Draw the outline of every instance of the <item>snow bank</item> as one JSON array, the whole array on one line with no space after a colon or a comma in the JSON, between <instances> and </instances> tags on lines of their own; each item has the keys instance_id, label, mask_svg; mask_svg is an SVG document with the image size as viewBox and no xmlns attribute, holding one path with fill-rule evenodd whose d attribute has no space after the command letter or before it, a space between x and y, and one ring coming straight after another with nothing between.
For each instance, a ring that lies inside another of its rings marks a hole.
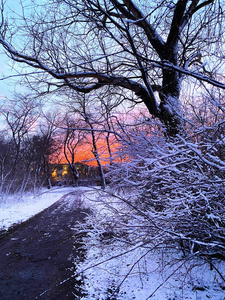
<instances>
[{"instance_id":1,"label":"snow bank","mask_svg":"<svg viewBox=\"0 0 225 300\"><path fill-rule=\"evenodd\" d=\"M59 188L54 188L50 190L44 188L39 194L35 196L30 194L24 194L23 196L15 195L5 195L0 197L0 230L7 229L15 223L19 223L25 221L31 217L42 211L57 201L64 195L70 192L74 191L75 188L71 187L61 187Z\"/></svg>"},{"instance_id":2,"label":"snow bank","mask_svg":"<svg viewBox=\"0 0 225 300\"><path fill-rule=\"evenodd\" d=\"M184 299L189 300L203 300L207 299L218 300L225 300L224 282L215 269L211 270L209 264L205 264L199 260L187 261L181 260L180 253L172 252L165 252L151 252L147 253L147 250L139 249L121 256L123 245L114 245L103 249L93 247L89 250L86 260L82 265L80 271L84 269L84 286L89 295L81 299L104 300L109 299L126 300L134 299L139 300L155 299L156 300L167 300L171 299L182 300ZM106 262L94 267L90 267L104 261ZM115 292L117 287L119 287L119 291ZM113 255L117 258L110 259Z\"/></svg>"},{"instance_id":3,"label":"snow bank","mask_svg":"<svg viewBox=\"0 0 225 300\"><path fill-rule=\"evenodd\" d=\"M152 250L148 245L129 245L119 239L105 242L98 238L91 229L84 241L86 245L87 253L84 261L79 263L75 262L75 268L77 271L77 280L83 280L84 284L84 289L87 294L81 300L105 300L109 299L126 300L134 299L139 300L155 299L156 300L203 300L207 299L216 300L225 300L225 284L224 280L225 262L214 259L212 262L214 267L207 262L207 258L193 258L189 260L185 260L182 252L165 245ZM98 223L111 217L113 210L123 211L123 208L109 195L95 191L90 191L84 194L83 200L90 205L94 211L94 216L90 217L90 223L95 230L98 230Z\"/></svg>"}]
</instances>

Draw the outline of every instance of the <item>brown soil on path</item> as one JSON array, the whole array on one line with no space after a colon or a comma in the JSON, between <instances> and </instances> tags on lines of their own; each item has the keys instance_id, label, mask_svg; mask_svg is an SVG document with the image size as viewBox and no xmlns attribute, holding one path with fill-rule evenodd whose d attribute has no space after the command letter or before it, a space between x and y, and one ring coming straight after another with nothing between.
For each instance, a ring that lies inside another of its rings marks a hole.
<instances>
[{"instance_id":1,"label":"brown soil on path","mask_svg":"<svg viewBox=\"0 0 225 300\"><path fill-rule=\"evenodd\" d=\"M84 254L79 248L81 244L82 236L74 228L77 222L82 222L88 210L80 208L80 199L81 195L77 192L73 192L63 197L57 202L39 214L2 235L0 241L0 300L32 300L37 299L52 300L79 299L79 290L75 291L75 282L73 266L73 259L81 259ZM70 278L70 280L65 279Z\"/></svg>"}]
</instances>

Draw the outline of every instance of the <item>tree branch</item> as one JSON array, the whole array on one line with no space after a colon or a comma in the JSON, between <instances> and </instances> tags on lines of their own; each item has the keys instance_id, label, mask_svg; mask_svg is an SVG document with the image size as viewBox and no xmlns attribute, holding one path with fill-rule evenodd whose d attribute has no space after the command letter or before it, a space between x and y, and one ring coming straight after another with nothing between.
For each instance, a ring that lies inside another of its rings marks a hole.
<instances>
[{"instance_id":1,"label":"tree branch","mask_svg":"<svg viewBox=\"0 0 225 300\"><path fill-rule=\"evenodd\" d=\"M197 79L208 83L212 85L220 88L225 89L225 84L220 82L216 80L203 75L199 73L189 71L189 70L184 69L177 66L176 66L168 61L164 60L163 62L155 62L155 66L163 68L173 69L174 70L179 72L177 73L185 74ZM152 65L153 67L153 64Z\"/></svg>"},{"instance_id":2,"label":"tree branch","mask_svg":"<svg viewBox=\"0 0 225 300\"><path fill-rule=\"evenodd\" d=\"M199 2L199 0L192 0L192 2L188 10L183 19L182 26L181 24L182 29L184 28L190 19L197 11L206 6L214 2L214 0L209 0L205 1L202 3L198 5L197 5Z\"/></svg>"},{"instance_id":3,"label":"tree branch","mask_svg":"<svg viewBox=\"0 0 225 300\"><path fill-rule=\"evenodd\" d=\"M196 12L205 6L206 6L214 2L214 0L207 0L209 1L205 1L197 6L197 7L192 10L191 15L191 16Z\"/></svg>"},{"instance_id":4,"label":"tree branch","mask_svg":"<svg viewBox=\"0 0 225 300\"><path fill-rule=\"evenodd\" d=\"M183 19L188 0L179 0L176 5L169 33L166 44L166 46L170 49L175 46L175 45L178 41L178 38L180 34L181 30L181 26Z\"/></svg>"},{"instance_id":5,"label":"tree branch","mask_svg":"<svg viewBox=\"0 0 225 300\"><path fill-rule=\"evenodd\" d=\"M164 42L160 35L157 33L156 29L154 29L146 19L146 18L142 13L134 4L131 0L127 1L128 0L124 0L124 3L128 9L127 11L117 0L111 0L111 1L115 6L124 16L126 18L137 21L135 24L140 27L144 30L149 41L161 59L163 59L164 53Z\"/></svg>"}]
</instances>

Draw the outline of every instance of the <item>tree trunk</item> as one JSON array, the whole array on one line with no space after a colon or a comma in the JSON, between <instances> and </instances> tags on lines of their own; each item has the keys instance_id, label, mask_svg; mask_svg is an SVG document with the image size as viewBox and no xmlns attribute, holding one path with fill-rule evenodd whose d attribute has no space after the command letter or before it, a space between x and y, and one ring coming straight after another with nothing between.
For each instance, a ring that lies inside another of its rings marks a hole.
<instances>
[{"instance_id":1,"label":"tree trunk","mask_svg":"<svg viewBox=\"0 0 225 300\"><path fill-rule=\"evenodd\" d=\"M180 89L181 79L179 76L178 72L171 70L163 70L163 83L162 90L160 93L160 100L161 100L159 108L160 108L159 118L166 127L166 135L173 137L178 134L182 134L184 130L184 126L183 121L181 105L179 98L180 94Z\"/></svg>"}]
</instances>

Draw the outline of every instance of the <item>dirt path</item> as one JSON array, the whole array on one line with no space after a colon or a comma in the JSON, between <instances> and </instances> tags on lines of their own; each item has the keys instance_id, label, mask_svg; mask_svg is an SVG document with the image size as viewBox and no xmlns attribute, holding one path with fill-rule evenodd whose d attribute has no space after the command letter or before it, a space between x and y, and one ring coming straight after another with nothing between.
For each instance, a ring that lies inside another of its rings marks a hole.
<instances>
[{"instance_id":1,"label":"dirt path","mask_svg":"<svg viewBox=\"0 0 225 300\"><path fill-rule=\"evenodd\" d=\"M81 237L73 228L77 221L83 221L86 211L80 208L80 199L81 195L76 191L65 196L46 210L20 225L1 237L0 242L0 300L30 300L39 299L54 300L75 299L75 295L79 295L79 291L74 289L75 283L75 279L73 278L60 285L58 284L73 275L73 266L72 257L82 258L82 253L79 249ZM70 201L72 197L74 201Z\"/></svg>"}]
</instances>

